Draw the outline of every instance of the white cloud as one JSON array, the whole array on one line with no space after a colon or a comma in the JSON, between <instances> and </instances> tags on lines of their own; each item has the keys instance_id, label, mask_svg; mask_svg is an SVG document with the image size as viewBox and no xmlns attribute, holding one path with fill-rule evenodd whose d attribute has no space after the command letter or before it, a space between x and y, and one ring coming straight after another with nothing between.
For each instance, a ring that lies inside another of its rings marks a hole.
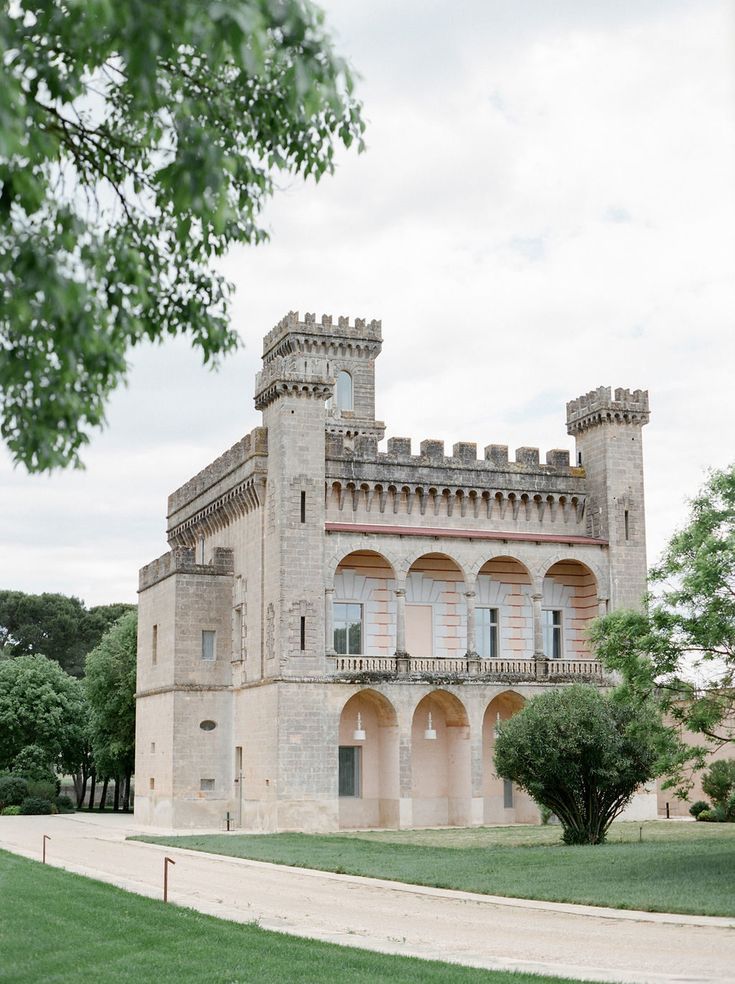
<instances>
[{"instance_id":1,"label":"white cloud","mask_svg":"<svg viewBox=\"0 0 735 984\"><path fill-rule=\"evenodd\" d=\"M61 589L96 602L134 597L137 568L163 551L166 495L258 422L251 400L262 335L289 309L383 318L384 352L378 363L378 413L393 434L520 446L572 447L564 428L564 401L600 384L649 388L653 413L645 438L650 557L654 558L685 515L684 497L695 493L707 466L723 466L732 458L733 264L735 257L735 154L732 11L722 2L527 3L332 2L327 13L363 79L361 88L370 122L366 155L342 154L337 174L315 186L289 181L267 212L273 241L259 250L236 250L223 265L238 287L233 316L247 346L214 377L182 343L137 352L129 388L114 397L108 430L92 443L86 473L34 479L1 467L0 576L5 584L30 590Z\"/></svg>"}]
</instances>

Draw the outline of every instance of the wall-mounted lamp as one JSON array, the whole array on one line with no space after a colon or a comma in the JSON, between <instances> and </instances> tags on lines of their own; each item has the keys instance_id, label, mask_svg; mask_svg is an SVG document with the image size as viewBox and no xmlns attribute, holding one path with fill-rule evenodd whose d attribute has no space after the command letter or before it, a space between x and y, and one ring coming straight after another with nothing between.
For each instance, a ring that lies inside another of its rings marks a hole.
<instances>
[{"instance_id":1,"label":"wall-mounted lamp","mask_svg":"<svg viewBox=\"0 0 735 984\"><path fill-rule=\"evenodd\" d=\"M437 733L433 726L432 719L432 715L429 711L428 717L427 727L424 732L424 738L427 740L437 740Z\"/></svg>"},{"instance_id":2,"label":"wall-mounted lamp","mask_svg":"<svg viewBox=\"0 0 735 984\"><path fill-rule=\"evenodd\" d=\"M353 733L353 741L366 741L366 733L364 729L362 724L361 713L358 711L356 727Z\"/></svg>"}]
</instances>

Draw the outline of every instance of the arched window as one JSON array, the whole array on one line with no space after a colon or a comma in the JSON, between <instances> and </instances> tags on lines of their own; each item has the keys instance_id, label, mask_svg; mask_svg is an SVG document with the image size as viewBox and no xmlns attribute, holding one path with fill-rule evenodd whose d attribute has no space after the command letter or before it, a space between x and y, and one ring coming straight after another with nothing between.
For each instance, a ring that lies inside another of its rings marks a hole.
<instances>
[{"instance_id":1,"label":"arched window","mask_svg":"<svg viewBox=\"0 0 735 984\"><path fill-rule=\"evenodd\" d=\"M345 370L338 372L336 379L336 405L340 410L351 411L353 408L353 384L351 375Z\"/></svg>"}]
</instances>

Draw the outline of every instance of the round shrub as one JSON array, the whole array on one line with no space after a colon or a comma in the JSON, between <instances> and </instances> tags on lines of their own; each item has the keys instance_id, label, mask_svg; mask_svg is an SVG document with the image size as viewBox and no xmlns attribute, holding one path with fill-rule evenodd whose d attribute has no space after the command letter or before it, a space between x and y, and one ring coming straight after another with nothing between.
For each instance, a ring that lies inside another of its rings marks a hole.
<instances>
[{"instance_id":1,"label":"round shrub","mask_svg":"<svg viewBox=\"0 0 735 984\"><path fill-rule=\"evenodd\" d=\"M23 815L49 815L53 813L51 800L39 797L27 797L22 803L20 807L20 813Z\"/></svg>"},{"instance_id":2,"label":"round shrub","mask_svg":"<svg viewBox=\"0 0 735 984\"><path fill-rule=\"evenodd\" d=\"M67 795L62 795L57 798L56 803L60 813L70 813L75 812L75 805L71 798Z\"/></svg>"},{"instance_id":3,"label":"round shrub","mask_svg":"<svg viewBox=\"0 0 735 984\"><path fill-rule=\"evenodd\" d=\"M20 805L12 805L4 807L0 812L0 815L5 816L16 816L21 813L21 809Z\"/></svg>"},{"instance_id":4,"label":"round shrub","mask_svg":"<svg viewBox=\"0 0 735 984\"><path fill-rule=\"evenodd\" d=\"M0 778L0 808L11 806L20 805L24 799L28 796L28 786L26 780L22 777L11 775L7 775Z\"/></svg>"},{"instance_id":5,"label":"round shrub","mask_svg":"<svg viewBox=\"0 0 735 984\"><path fill-rule=\"evenodd\" d=\"M43 780L28 780L28 797L31 798L45 799L52 803L56 801L58 791L55 782Z\"/></svg>"},{"instance_id":6,"label":"round shrub","mask_svg":"<svg viewBox=\"0 0 735 984\"><path fill-rule=\"evenodd\" d=\"M719 804L710 809L710 820L714 822L722 823L727 821L727 812L725 806Z\"/></svg>"},{"instance_id":7,"label":"round shrub","mask_svg":"<svg viewBox=\"0 0 735 984\"><path fill-rule=\"evenodd\" d=\"M697 821L709 822L713 821L714 817L712 812L710 809L706 809L701 811L697 817Z\"/></svg>"},{"instance_id":8,"label":"round shrub","mask_svg":"<svg viewBox=\"0 0 735 984\"><path fill-rule=\"evenodd\" d=\"M697 819L700 819L700 814L705 811L709 810L709 804L705 801L701 800L695 802L689 807L689 814Z\"/></svg>"}]
</instances>

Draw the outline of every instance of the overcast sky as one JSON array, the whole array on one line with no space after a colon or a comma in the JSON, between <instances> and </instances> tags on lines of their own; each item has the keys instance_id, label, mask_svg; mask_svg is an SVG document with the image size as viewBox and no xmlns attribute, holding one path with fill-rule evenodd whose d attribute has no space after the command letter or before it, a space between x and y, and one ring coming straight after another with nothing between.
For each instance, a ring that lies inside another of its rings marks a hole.
<instances>
[{"instance_id":1,"label":"overcast sky","mask_svg":"<svg viewBox=\"0 0 735 984\"><path fill-rule=\"evenodd\" d=\"M735 10L730 2L621 0L603 2L383 0L333 0L325 6L340 49L359 71L368 126L366 154L342 154L336 175L317 185L284 181L266 216L272 243L231 253L224 270L238 287L232 315L245 347L213 375L182 342L136 350L127 387L113 398L107 428L86 452L87 471L31 478L0 458L0 587L72 593L92 604L136 599L138 568L165 551L166 495L260 422L251 398L262 336L289 310L383 319L384 348L377 367L377 414L392 435L487 444L574 448L565 431L565 401L600 385L649 388L653 418L644 433L649 559L652 563L687 513L685 499L697 491L709 466L722 467L734 460L735 268Z\"/></svg>"}]
</instances>

